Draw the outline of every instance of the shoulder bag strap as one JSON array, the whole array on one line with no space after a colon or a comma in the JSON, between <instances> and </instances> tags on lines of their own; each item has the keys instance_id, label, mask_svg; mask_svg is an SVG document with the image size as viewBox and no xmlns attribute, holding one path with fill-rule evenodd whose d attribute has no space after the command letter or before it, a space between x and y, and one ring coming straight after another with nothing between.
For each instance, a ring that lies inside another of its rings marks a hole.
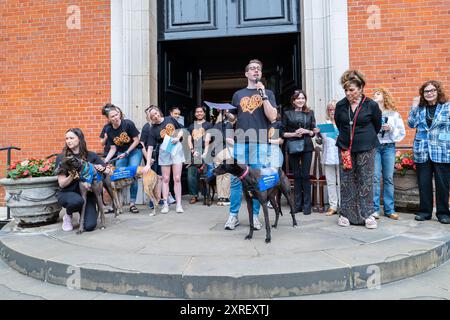
<instances>
[{"instance_id":1,"label":"shoulder bag strap","mask_svg":"<svg viewBox=\"0 0 450 320\"><path fill-rule=\"evenodd\" d=\"M366 97L364 97L364 98L361 102L357 109L356 113L354 117L353 124L352 133L350 137L350 143L349 150L353 149L352 148L352 147L356 125L359 112L361 110L362 106L366 99ZM349 105L349 108L351 108L351 105Z\"/></svg>"}]
</instances>

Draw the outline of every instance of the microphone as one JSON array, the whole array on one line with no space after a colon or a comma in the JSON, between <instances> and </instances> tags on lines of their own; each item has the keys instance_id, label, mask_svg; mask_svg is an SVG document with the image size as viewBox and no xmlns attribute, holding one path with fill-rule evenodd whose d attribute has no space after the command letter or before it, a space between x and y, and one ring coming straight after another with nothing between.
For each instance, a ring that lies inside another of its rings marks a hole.
<instances>
[{"instance_id":1,"label":"microphone","mask_svg":"<svg viewBox=\"0 0 450 320\"><path fill-rule=\"evenodd\" d=\"M262 89L257 89L261 97L262 97L264 96L263 91ZM262 81L260 79L260 78L255 78L256 85L257 84Z\"/></svg>"}]
</instances>

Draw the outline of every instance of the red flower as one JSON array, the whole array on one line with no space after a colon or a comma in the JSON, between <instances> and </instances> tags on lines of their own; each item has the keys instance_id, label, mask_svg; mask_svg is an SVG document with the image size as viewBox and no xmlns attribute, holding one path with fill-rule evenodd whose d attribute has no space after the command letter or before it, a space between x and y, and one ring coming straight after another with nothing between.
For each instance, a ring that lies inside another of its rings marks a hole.
<instances>
[{"instance_id":1,"label":"red flower","mask_svg":"<svg viewBox=\"0 0 450 320\"><path fill-rule=\"evenodd\" d=\"M17 163L14 163L10 165L9 170L13 170L16 169Z\"/></svg>"},{"instance_id":2,"label":"red flower","mask_svg":"<svg viewBox=\"0 0 450 320\"><path fill-rule=\"evenodd\" d=\"M23 176L26 177L28 176L30 172L28 171L30 170L27 170L23 172Z\"/></svg>"}]
</instances>

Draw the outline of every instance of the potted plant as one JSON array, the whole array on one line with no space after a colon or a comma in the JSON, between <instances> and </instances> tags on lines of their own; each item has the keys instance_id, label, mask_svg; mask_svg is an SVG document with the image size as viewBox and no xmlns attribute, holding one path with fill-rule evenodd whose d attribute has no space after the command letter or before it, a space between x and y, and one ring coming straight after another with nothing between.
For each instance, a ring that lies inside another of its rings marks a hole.
<instances>
[{"instance_id":1,"label":"potted plant","mask_svg":"<svg viewBox=\"0 0 450 320\"><path fill-rule=\"evenodd\" d=\"M6 194L5 198L7 206L11 209L11 215L20 227L33 227L53 223L58 220L61 207L57 202L56 194L58 187L57 177L54 175L55 163L54 159L47 158L43 159L30 158L13 163L7 169L6 174L6 178L0 180L0 184L5 187Z\"/></svg>"},{"instance_id":2,"label":"potted plant","mask_svg":"<svg viewBox=\"0 0 450 320\"><path fill-rule=\"evenodd\" d=\"M419 191L416 173L416 165L414 161L414 157L412 151L397 151L395 159L394 184L394 194L395 210L401 212L418 212L420 205L420 200Z\"/></svg>"}]
</instances>

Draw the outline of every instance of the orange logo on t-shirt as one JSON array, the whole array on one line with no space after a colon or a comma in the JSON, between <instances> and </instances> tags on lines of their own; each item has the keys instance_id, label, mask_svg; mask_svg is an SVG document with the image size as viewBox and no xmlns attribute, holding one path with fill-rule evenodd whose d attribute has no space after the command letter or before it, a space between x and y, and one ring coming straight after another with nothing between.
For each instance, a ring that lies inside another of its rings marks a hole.
<instances>
[{"instance_id":1,"label":"orange logo on t-shirt","mask_svg":"<svg viewBox=\"0 0 450 320\"><path fill-rule=\"evenodd\" d=\"M172 136L175 131L175 126L172 124L170 123L166 125L165 129L161 130L160 134L161 138L164 138L166 134L170 136Z\"/></svg>"},{"instance_id":2,"label":"orange logo on t-shirt","mask_svg":"<svg viewBox=\"0 0 450 320\"><path fill-rule=\"evenodd\" d=\"M199 128L201 129L194 129L192 132L192 137L194 140L198 140L202 138L205 134L206 133L204 128Z\"/></svg>"},{"instance_id":3,"label":"orange logo on t-shirt","mask_svg":"<svg viewBox=\"0 0 450 320\"><path fill-rule=\"evenodd\" d=\"M126 144L130 143L131 139L126 132L122 132L120 135L120 136L114 138L113 140L114 144L120 147Z\"/></svg>"},{"instance_id":4,"label":"orange logo on t-shirt","mask_svg":"<svg viewBox=\"0 0 450 320\"><path fill-rule=\"evenodd\" d=\"M259 95L254 95L251 97L245 97L241 99L240 103L241 109L242 107L243 112L247 112L252 113L263 105L262 97Z\"/></svg>"}]
</instances>

